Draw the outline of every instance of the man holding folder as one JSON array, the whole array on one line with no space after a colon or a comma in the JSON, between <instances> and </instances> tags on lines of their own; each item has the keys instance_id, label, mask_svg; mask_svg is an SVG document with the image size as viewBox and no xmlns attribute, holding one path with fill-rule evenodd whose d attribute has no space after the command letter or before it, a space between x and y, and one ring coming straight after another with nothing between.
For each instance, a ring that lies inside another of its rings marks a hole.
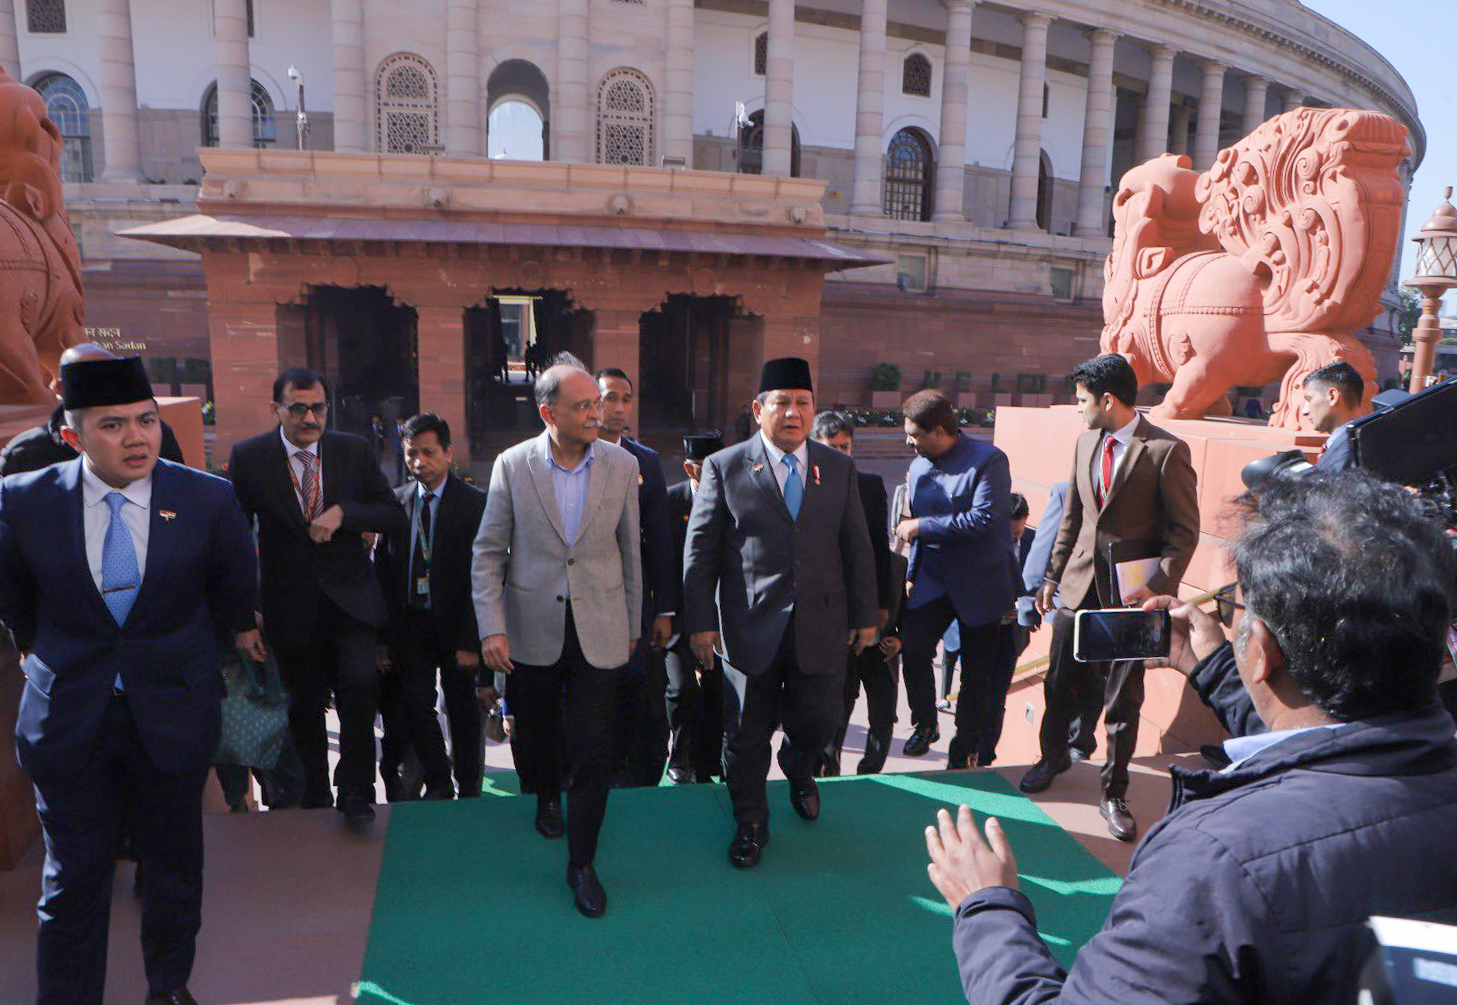
<instances>
[{"instance_id":1,"label":"man holding folder","mask_svg":"<svg viewBox=\"0 0 1457 1005\"><path fill-rule=\"evenodd\" d=\"M1043 792L1069 766L1068 725L1102 691L1108 754L1103 770L1100 812L1114 837L1129 842L1137 836L1137 824L1127 807L1128 767L1135 748L1144 689L1142 661L1081 665L1072 658L1075 611L1135 604L1155 594L1174 595L1200 538L1196 480L1187 444L1149 422L1134 410L1138 380L1126 358L1110 353L1081 363L1070 374L1087 431L1078 439L1064 514L1035 606L1044 614L1054 609L1053 596L1058 593L1040 736L1041 758L1018 784L1025 793ZM1150 572L1137 564L1146 558L1158 561L1143 585L1121 594L1115 563L1128 562L1126 573Z\"/></svg>"}]
</instances>

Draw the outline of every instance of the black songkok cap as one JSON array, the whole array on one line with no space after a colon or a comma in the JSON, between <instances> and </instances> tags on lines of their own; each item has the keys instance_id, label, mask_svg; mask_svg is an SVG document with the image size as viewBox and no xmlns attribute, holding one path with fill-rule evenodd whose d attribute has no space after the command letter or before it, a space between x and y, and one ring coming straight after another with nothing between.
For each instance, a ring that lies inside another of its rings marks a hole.
<instances>
[{"instance_id":1,"label":"black songkok cap","mask_svg":"<svg viewBox=\"0 0 1457 1005\"><path fill-rule=\"evenodd\" d=\"M784 357L769 360L763 366L758 393L780 390L802 390L813 391L810 367L805 359L794 357Z\"/></svg>"},{"instance_id":2,"label":"black songkok cap","mask_svg":"<svg viewBox=\"0 0 1457 1005\"><path fill-rule=\"evenodd\" d=\"M61 367L62 402L65 409L74 410L111 405L128 404L153 399L154 393L139 355L115 359L95 359L66 364Z\"/></svg>"},{"instance_id":3,"label":"black songkok cap","mask_svg":"<svg viewBox=\"0 0 1457 1005\"><path fill-rule=\"evenodd\" d=\"M686 461L701 461L707 458L724 447L722 436L718 431L709 431L698 434L685 435L683 439L683 447Z\"/></svg>"}]
</instances>

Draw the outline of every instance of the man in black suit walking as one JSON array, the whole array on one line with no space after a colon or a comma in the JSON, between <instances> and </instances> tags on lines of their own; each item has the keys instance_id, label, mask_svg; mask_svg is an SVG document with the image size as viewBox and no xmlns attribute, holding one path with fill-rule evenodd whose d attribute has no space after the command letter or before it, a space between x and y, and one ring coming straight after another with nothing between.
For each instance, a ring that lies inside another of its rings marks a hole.
<instances>
[{"instance_id":1,"label":"man in black suit walking","mask_svg":"<svg viewBox=\"0 0 1457 1005\"><path fill-rule=\"evenodd\" d=\"M695 656L705 665L724 659L725 769L738 830L728 852L733 864L744 869L756 865L769 838L766 787L772 733L782 720L787 738L779 750L779 763L790 783L790 804L804 820L817 819L821 802L814 776L842 713L846 653L852 646L857 654L874 643L877 630L874 561L852 460L841 453L807 439L815 408L809 366L804 359L784 358L766 362L753 408L760 433L708 459L694 502L685 554L685 624Z\"/></svg>"},{"instance_id":2,"label":"man in black suit walking","mask_svg":"<svg viewBox=\"0 0 1457 1005\"><path fill-rule=\"evenodd\" d=\"M868 724L864 753L856 774L872 774L880 771L887 759L895 718L897 692L891 665L878 646L847 657L844 717L825 755L824 774L832 777L840 773L840 755L850 718L863 684L866 693ZM891 588L889 535L883 531L888 522L888 500L881 476L856 471L861 502L870 534L875 563L878 606L877 630L883 633L886 629L891 605ZM844 413L826 409L815 416L812 439L853 457L854 425Z\"/></svg>"},{"instance_id":3,"label":"man in black suit walking","mask_svg":"<svg viewBox=\"0 0 1457 1005\"><path fill-rule=\"evenodd\" d=\"M235 445L229 465L237 498L251 521L256 518L262 579L263 628L275 650L290 698L290 731L305 768L304 807L335 806L329 778L325 706L332 689L340 723L339 809L352 827L373 821L374 751L373 723L378 709L379 678L375 660L376 631L387 622L387 605L363 537L368 532L404 535L408 529L402 509L362 437L324 429L329 407L327 387L322 377L302 368L287 369L274 383L272 399L280 427Z\"/></svg>"},{"instance_id":4,"label":"man in black suit walking","mask_svg":"<svg viewBox=\"0 0 1457 1005\"><path fill-rule=\"evenodd\" d=\"M631 660L618 678L613 784L620 787L655 786L661 781L667 756L668 730L665 715L665 675L663 654L669 639L681 583L674 575L674 565L669 554L671 537L667 515L666 485L659 453L626 436L636 404L634 384L622 369L614 367L597 371L596 376L601 393L602 421L598 439L624 447L637 461L642 575L643 581L642 632Z\"/></svg>"},{"instance_id":5,"label":"man in black suit walking","mask_svg":"<svg viewBox=\"0 0 1457 1005\"><path fill-rule=\"evenodd\" d=\"M387 535L381 539L376 562L390 607L389 631L390 666L382 684L381 705L385 727L380 768L390 800L407 795L399 772L405 750L413 748L423 770L426 799L449 799L453 794L451 768L461 799L480 796L482 775L481 720L474 689L481 662L472 593L470 562L473 543L487 502L485 493L450 473L454 458L449 424L437 414L425 412L404 422L404 456L413 480L394 491L407 517L409 530L405 536ZM451 757L447 756L435 709L437 672L444 695L451 741Z\"/></svg>"},{"instance_id":6,"label":"man in black suit walking","mask_svg":"<svg viewBox=\"0 0 1457 1005\"><path fill-rule=\"evenodd\" d=\"M665 659L667 682L665 705L670 734L668 777L674 784L705 783L722 772L723 707L721 666L706 667L693 656L681 615L673 618L673 632ZM682 584L684 548L694 497L705 460L725 446L717 430L683 437L685 479L667 489L668 522L671 528L674 582Z\"/></svg>"}]
</instances>

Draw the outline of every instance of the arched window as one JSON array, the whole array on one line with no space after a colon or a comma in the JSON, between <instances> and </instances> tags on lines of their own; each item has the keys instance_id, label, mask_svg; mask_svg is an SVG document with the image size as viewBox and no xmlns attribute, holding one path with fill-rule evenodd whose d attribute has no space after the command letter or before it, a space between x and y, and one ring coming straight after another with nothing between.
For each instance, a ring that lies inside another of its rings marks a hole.
<instances>
[{"instance_id":1,"label":"arched window","mask_svg":"<svg viewBox=\"0 0 1457 1005\"><path fill-rule=\"evenodd\" d=\"M760 110L749 115L749 124L741 129L740 136L738 173L755 174L762 174L764 134L764 112ZM791 125L791 177L800 177L800 144L797 126Z\"/></svg>"},{"instance_id":2,"label":"arched window","mask_svg":"<svg viewBox=\"0 0 1457 1005\"><path fill-rule=\"evenodd\" d=\"M759 76L766 76L767 70L768 40L768 34L765 32L758 35L755 40L754 51L754 73Z\"/></svg>"},{"instance_id":3,"label":"arched window","mask_svg":"<svg viewBox=\"0 0 1457 1005\"><path fill-rule=\"evenodd\" d=\"M272 101L266 89L255 79L250 84L250 96L253 142L255 148L265 148L276 143L276 121ZM216 82L209 87L204 99L203 126L203 145L209 147L219 146L218 109L218 96Z\"/></svg>"},{"instance_id":4,"label":"arched window","mask_svg":"<svg viewBox=\"0 0 1457 1005\"><path fill-rule=\"evenodd\" d=\"M33 86L45 102L47 115L60 131L63 139L61 173L62 181L89 182L93 177L88 104L84 92L76 81L64 74L49 74L36 81Z\"/></svg>"},{"instance_id":5,"label":"arched window","mask_svg":"<svg viewBox=\"0 0 1457 1005\"><path fill-rule=\"evenodd\" d=\"M429 154L440 151L439 133L438 83L436 73L427 61L414 54L400 53L389 57L381 65L376 77L377 151L384 153L413 154Z\"/></svg>"},{"instance_id":6,"label":"arched window","mask_svg":"<svg viewBox=\"0 0 1457 1005\"><path fill-rule=\"evenodd\" d=\"M537 66L527 61L512 59L503 61L491 73L487 81L487 156L493 159L540 161L549 159L550 93L546 77Z\"/></svg>"},{"instance_id":7,"label":"arched window","mask_svg":"<svg viewBox=\"0 0 1457 1005\"><path fill-rule=\"evenodd\" d=\"M66 10L64 0L26 0L27 29L31 34L50 33L66 33L67 27Z\"/></svg>"},{"instance_id":8,"label":"arched window","mask_svg":"<svg viewBox=\"0 0 1457 1005\"><path fill-rule=\"evenodd\" d=\"M931 217L931 201L934 166L930 142L919 129L906 128L896 132L887 151L883 208L886 214L893 219L916 221L928 221Z\"/></svg>"},{"instance_id":9,"label":"arched window","mask_svg":"<svg viewBox=\"0 0 1457 1005\"><path fill-rule=\"evenodd\" d=\"M930 98L932 69L929 59L920 53L913 53L904 59L902 87L903 94Z\"/></svg>"},{"instance_id":10,"label":"arched window","mask_svg":"<svg viewBox=\"0 0 1457 1005\"><path fill-rule=\"evenodd\" d=\"M635 70L617 69L606 75L599 89L597 152L597 163L638 165L647 166L653 164L653 98L651 85L645 76Z\"/></svg>"}]
</instances>

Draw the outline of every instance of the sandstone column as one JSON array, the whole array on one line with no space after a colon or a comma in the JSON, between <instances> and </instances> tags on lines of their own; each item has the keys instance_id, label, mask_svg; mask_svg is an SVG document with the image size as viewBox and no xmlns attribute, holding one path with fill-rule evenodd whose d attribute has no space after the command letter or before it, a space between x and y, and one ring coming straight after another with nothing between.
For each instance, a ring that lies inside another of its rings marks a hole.
<instances>
[{"instance_id":1,"label":"sandstone column","mask_svg":"<svg viewBox=\"0 0 1457 1005\"><path fill-rule=\"evenodd\" d=\"M1200 64L1202 72L1202 85L1197 124L1194 155L1194 168L1201 171L1206 170L1214 164L1219 150L1220 130L1224 81L1227 67L1218 61L1208 60Z\"/></svg>"},{"instance_id":2,"label":"sandstone column","mask_svg":"<svg viewBox=\"0 0 1457 1005\"><path fill-rule=\"evenodd\" d=\"M851 214L877 215L883 212L882 187L883 154L881 148L885 84L887 0L862 0L853 184L850 209Z\"/></svg>"},{"instance_id":3,"label":"sandstone column","mask_svg":"<svg viewBox=\"0 0 1457 1005\"><path fill-rule=\"evenodd\" d=\"M553 114L557 131L556 142L553 147L554 159L570 162L584 163L593 161L589 106L588 60L588 0L559 0L559 25L557 83Z\"/></svg>"},{"instance_id":4,"label":"sandstone column","mask_svg":"<svg viewBox=\"0 0 1457 1005\"><path fill-rule=\"evenodd\" d=\"M418 337L418 387L420 408L440 414L452 428L455 459L463 464L469 464L471 449L467 419L465 373L459 362L465 350L464 309L458 305L435 306L415 305Z\"/></svg>"},{"instance_id":5,"label":"sandstone column","mask_svg":"<svg viewBox=\"0 0 1457 1005\"><path fill-rule=\"evenodd\" d=\"M331 0L334 108L334 150L342 152L362 152L367 149L366 76L364 68L363 29L363 0Z\"/></svg>"},{"instance_id":6,"label":"sandstone column","mask_svg":"<svg viewBox=\"0 0 1457 1005\"><path fill-rule=\"evenodd\" d=\"M1267 119L1266 110L1269 81L1259 76L1248 76L1245 81L1245 102L1242 119L1242 135L1247 136Z\"/></svg>"},{"instance_id":7,"label":"sandstone column","mask_svg":"<svg viewBox=\"0 0 1457 1005\"><path fill-rule=\"evenodd\" d=\"M1011 187L1010 222L1011 229L1038 229L1037 212L1043 117L1042 113L1046 71L1047 40L1051 18L1038 12L1026 12L1020 18L1023 28L1021 71Z\"/></svg>"},{"instance_id":8,"label":"sandstone column","mask_svg":"<svg viewBox=\"0 0 1457 1005\"><path fill-rule=\"evenodd\" d=\"M103 136L104 168L102 181L135 181L141 178L141 160L138 127L136 81L130 6L130 0L99 0L96 12L100 69L99 76L101 106L104 127ZM14 39L14 9L7 12L0 10L0 21L8 21Z\"/></svg>"},{"instance_id":9,"label":"sandstone column","mask_svg":"<svg viewBox=\"0 0 1457 1005\"><path fill-rule=\"evenodd\" d=\"M478 110L479 92L479 59L476 0L449 0L447 15L445 153L457 157L476 157L481 155L481 134Z\"/></svg>"},{"instance_id":10,"label":"sandstone column","mask_svg":"<svg viewBox=\"0 0 1457 1005\"><path fill-rule=\"evenodd\" d=\"M233 443L270 426L271 385L280 370L277 305L269 301L232 301L213 298L207 307L214 380L214 401L218 420L214 459L226 459ZM228 278L236 283L239 278L229 270ZM288 366L302 361L289 359Z\"/></svg>"},{"instance_id":11,"label":"sandstone column","mask_svg":"<svg viewBox=\"0 0 1457 1005\"><path fill-rule=\"evenodd\" d=\"M21 74L14 0L0 0L0 69L16 80L21 79Z\"/></svg>"},{"instance_id":12,"label":"sandstone column","mask_svg":"<svg viewBox=\"0 0 1457 1005\"><path fill-rule=\"evenodd\" d=\"M667 44L665 77L664 156L682 158L687 169L693 169L693 103L694 81L695 9L693 0L668 0L666 8L667 24Z\"/></svg>"},{"instance_id":13,"label":"sandstone column","mask_svg":"<svg viewBox=\"0 0 1457 1005\"><path fill-rule=\"evenodd\" d=\"M769 0L769 11L763 140L762 173L789 175L792 167L792 137L793 69L795 0Z\"/></svg>"},{"instance_id":14,"label":"sandstone column","mask_svg":"<svg viewBox=\"0 0 1457 1005\"><path fill-rule=\"evenodd\" d=\"M1092 43L1080 172L1077 215L1074 233L1078 236L1107 236L1105 188L1109 183L1109 155L1112 141L1115 94L1112 78L1117 34L1105 29L1096 29L1089 33Z\"/></svg>"},{"instance_id":15,"label":"sandstone column","mask_svg":"<svg viewBox=\"0 0 1457 1005\"><path fill-rule=\"evenodd\" d=\"M218 139L220 147L251 147L253 140L250 60L245 0L213 0L217 51L217 79Z\"/></svg>"},{"instance_id":16,"label":"sandstone column","mask_svg":"<svg viewBox=\"0 0 1457 1005\"><path fill-rule=\"evenodd\" d=\"M1149 48L1152 61L1143 128L1138 144L1137 160L1143 162L1159 156L1167 151L1172 89L1173 65L1176 52L1173 48L1160 44Z\"/></svg>"},{"instance_id":17,"label":"sandstone column","mask_svg":"<svg viewBox=\"0 0 1457 1005\"><path fill-rule=\"evenodd\" d=\"M1171 119L1171 132L1169 148L1169 152L1181 155L1189 155L1189 133L1192 120L1193 110L1190 106L1181 102L1172 108Z\"/></svg>"},{"instance_id":18,"label":"sandstone column","mask_svg":"<svg viewBox=\"0 0 1457 1005\"><path fill-rule=\"evenodd\" d=\"M969 90L969 71L973 0L946 0L948 12L940 117L940 147L936 167L935 190L933 200L933 221L964 220L965 161Z\"/></svg>"},{"instance_id":19,"label":"sandstone column","mask_svg":"<svg viewBox=\"0 0 1457 1005\"><path fill-rule=\"evenodd\" d=\"M1283 112L1290 112L1305 106L1306 100L1306 96L1303 91L1293 88L1288 88L1285 93L1283 108Z\"/></svg>"}]
</instances>

